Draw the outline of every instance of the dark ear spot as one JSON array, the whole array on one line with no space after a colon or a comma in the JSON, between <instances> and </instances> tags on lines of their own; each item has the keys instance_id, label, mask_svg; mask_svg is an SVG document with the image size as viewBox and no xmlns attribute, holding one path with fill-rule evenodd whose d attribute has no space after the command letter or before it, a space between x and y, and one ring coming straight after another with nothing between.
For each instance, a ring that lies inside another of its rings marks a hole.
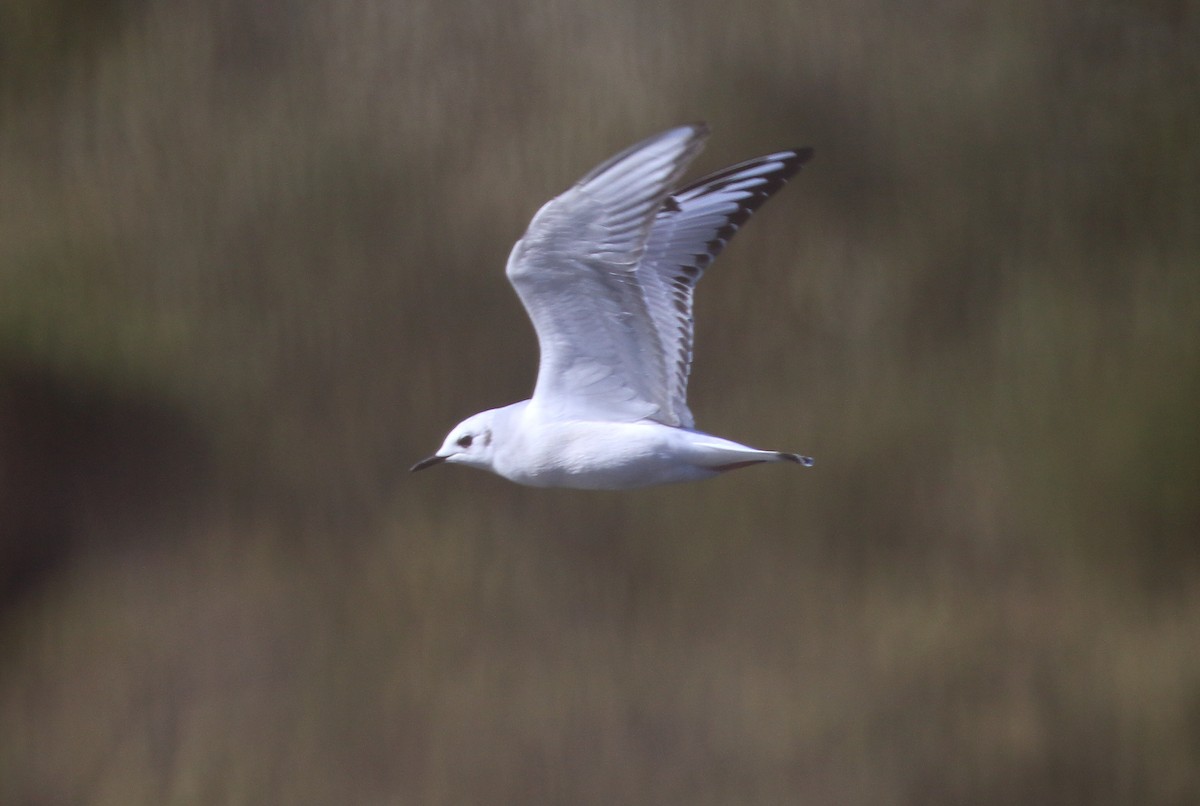
<instances>
[{"instance_id":1,"label":"dark ear spot","mask_svg":"<svg viewBox=\"0 0 1200 806\"><path fill-rule=\"evenodd\" d=\"M492 442L492 433L490 429L484 431L482 435L484 447L489 447Z\"/></svg>"}]
</instances>

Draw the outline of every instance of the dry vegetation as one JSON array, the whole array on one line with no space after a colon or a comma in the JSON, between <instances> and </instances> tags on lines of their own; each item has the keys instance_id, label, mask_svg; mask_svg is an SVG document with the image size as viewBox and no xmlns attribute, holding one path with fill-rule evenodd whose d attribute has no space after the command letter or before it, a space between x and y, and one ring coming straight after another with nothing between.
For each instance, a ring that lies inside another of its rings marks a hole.
<instances>
[{"instance_id":1,"label":"dry vegetation","mask_svg":"<svg viewBox=\"0 0 1200 806\"><path fill-rule=\"evenodd\" d=\"M321 0L307 2L27 0L0 11L0 801L9 804L513 803L1184 804L1200 799L1200 10L1187 0L986 3L774 2L692 4ZM537 206L603 157L652 131L703 117L716 132L699 171L789 144L815 145L815 162L757 217L701 286L693 408L707 430L817 456L814 472L762 467L699 485L616 495L527 490L458 467L404 475L462 415L525 396L532 385L534 338L501 273L508 248Z\"/></svg>"}]
</instances>

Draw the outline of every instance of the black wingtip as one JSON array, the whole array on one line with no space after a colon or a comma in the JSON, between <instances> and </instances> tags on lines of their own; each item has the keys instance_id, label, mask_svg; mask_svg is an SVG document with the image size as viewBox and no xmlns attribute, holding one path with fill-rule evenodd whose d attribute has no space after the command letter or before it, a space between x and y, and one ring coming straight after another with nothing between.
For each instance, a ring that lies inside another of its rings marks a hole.
<instances>
[{"instance_id":1,"label":"black wingtip","mask_svg":"<svg viewBox=\"0 0 1200 806\"><path fill-rule=\"evenodd\" d=\"M814 148L805 146L793 149L797 166L801 166L809 162L813 157L815 153Z\"/></svg>"}]
</instances>

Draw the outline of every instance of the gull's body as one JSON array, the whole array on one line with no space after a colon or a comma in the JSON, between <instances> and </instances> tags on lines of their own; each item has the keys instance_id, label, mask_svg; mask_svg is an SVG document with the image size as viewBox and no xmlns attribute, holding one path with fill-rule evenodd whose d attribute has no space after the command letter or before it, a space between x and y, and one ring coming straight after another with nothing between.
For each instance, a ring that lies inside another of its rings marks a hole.
<instances>
[{"instance_id":1,"label":"gull's body","mask_svg":"<svg viewBox=\"0 0 1200 806\"><path fill-rule=\"evenodd\" d=\"M812 156L809 149L782 151L733 166L675 191L675 184L701 148L708 129L701 124L675 128L641 142L598 166L569 190L544 205L510 255L506 272L537 330L541 355L536 387L531 399L474 415L454 428L436 454L414 466L415 471L444 461L484 468L515 482L532 486L619 489L702 479L749 464L784 461L810 465L812 460L795 454L760 450L695 430L685 394L692 356L692 292L699 277L747 218Z\"/></svg>"}]
</instances>

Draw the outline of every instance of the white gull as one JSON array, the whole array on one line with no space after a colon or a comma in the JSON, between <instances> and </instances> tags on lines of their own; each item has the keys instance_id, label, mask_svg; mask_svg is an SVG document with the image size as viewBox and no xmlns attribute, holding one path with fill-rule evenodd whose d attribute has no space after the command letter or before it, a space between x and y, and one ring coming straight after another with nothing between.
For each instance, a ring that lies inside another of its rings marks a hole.
<instances>
[{"instance_id":1,"label":"white gull","mask_svg":"<svg viewBox=\"0 0 1200 806\"><path fill-rule=\"evenodd\" d=\"M451 430L438 452L410 468L415 471L446 462L478 467L523 485L593 489L623 489L709 478L729 470L766 462L790 462L811 467L813 459L793 453L760 450L696 430L686 399L693 344L692 294L696 282L745 221L813 155L809 148L778 151L719 171L677 190L673 189L708 137L707 125L680 126L646 139L609 159L539 210L509 256L506 272L533 323L541 347L538 375L532 398L471 416Z\"/></svg>"}]
</instances>

